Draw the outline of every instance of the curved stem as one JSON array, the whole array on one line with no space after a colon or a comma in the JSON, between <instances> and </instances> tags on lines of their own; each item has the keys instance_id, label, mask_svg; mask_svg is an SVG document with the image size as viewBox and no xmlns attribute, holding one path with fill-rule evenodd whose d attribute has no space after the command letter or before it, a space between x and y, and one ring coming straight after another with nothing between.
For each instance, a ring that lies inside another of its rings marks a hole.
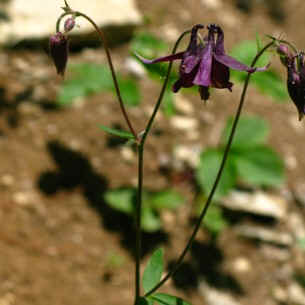
<instances>
[{"instance_id":1,"label":"curved stem","mask_svg":"<svg viewBox=\"0 0 305 305\"><path fill-rule=\"evenodd\" d=\"M144 145L147 136L150 130L156 115L158 111L162 101L168 83L171 70L173 62L171 61L168 66L166 77L160 92L159 97L156 103L152 114L147 124L141 139L141 145ZM179 44L184 36L190 33L191 31L189 30L187 31L186 31L181 34L176 42L174 47L171 54L175 54Z\"/></svg>"},{"instance_id":2,"label":"curved stem","mask_svg":"<svg viewBox=\"0 0 305 305\"><path fill-rule=\"evenodd\" d=\"M58 19L56 25L56 30L58 33L61 20L67 15L73 15L77 17L80 16L86 19L94 28L98 34L102 42L105 49L108 62L111 72L114 84L115 89L119 102L122 113L131 133L132 133L136 141L138 142L138 136L133 127L130 121L126 110L123 102L121 94L116 75L111 56L107 41L105 36L103 32L91 18L85 14L84 14L80 12L71 10L62 14Z\"/></svg>"},{"instance_id":3,"label":"curved stem","mask_svg":"<svg viewBox=\"0 0 305 305\"><path fill-rule=\"evenodd\" d=\"M209 195L206 203L201 213L191 236L186 246L182 252L174 266L158 284L145 294L145 297L149 296L159 288L172 276L173 276L180 266L186 254L190 248L201 225L203 219L212 201L215 192L221 178L226 161L228 157L229 153L236 129L245 100L245 97L249 82L251 74L249 72L245 81L238 108L235 117L229 138L227 145L226 145L222 161L214 183ZM270 47L274 44L274 42L270 42L257 54L252 63L250 67L253 67L261 55Z\"/></svg>"},{"instance_id":4,"label":"curved stem","mask_svg":"<svg viewBox=\"0 0 305 305\"><path fill-rule=\"evenodd\" d=\"M172 66L172 62L170 62L168 66L167 74L160 92L158 99L156 103L152 114L147 124L138 146L138 184L137 195L136 218L136 253L135 276L135 305L139 303L138 302L140 297L140 270L141 248L141 216L142 204L143 182L143 169L144 151L145 141L150 130L157 113L160 107L166 88L168 84L170 74ZM172 54L175 54L179 44L182 39L186 34L190 33L190 31L186 31L180 35L172 51Z\"/></svg>"}]
</instances>

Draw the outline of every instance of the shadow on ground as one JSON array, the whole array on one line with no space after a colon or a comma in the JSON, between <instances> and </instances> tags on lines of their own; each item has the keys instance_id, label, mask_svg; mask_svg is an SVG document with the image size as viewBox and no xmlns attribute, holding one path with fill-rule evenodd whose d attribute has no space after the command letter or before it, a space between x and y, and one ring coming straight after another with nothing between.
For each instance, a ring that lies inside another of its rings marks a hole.
<instances>
[{"instance_id":1,"label":"shadow on ground","mask_svg":"<svg viewBox=\"0 0 305 305\"><path fill-rule=\"evenodd\" d=\"M68 190L72 191L76 189L80 189L91 207L100 215L103 227L110 231L120 233L122 246L128 250L131 255L135 255L134 251L135 233L133 219L128 216L109 207L105 202L103 196L108 187L107 179L95 171L87 157L82 153L71 149L58 141L51 141L47 143L47 149L56 165L56 169L51 171L46 171L41 174L38 180L38 186L41 191L48 196L52 196L63 190ZM168 237L163 231L153 233L143 233L143 239L142 244L143 252L143 256L155 249L158 244L166 242Z\"/></svg>"},{"instance_id":2,"label":"shadow on ground","mask_svg":"<svg viewBox=\"0 0 305 305\"><path fill-rule=\"evenodd\" d=\"M222 270L222 264L224 257L221 251L212 238L209 243L204 243L195 241L190 249L191 257L188 262L184 262L173 278L173 281L176 287L185 290L197 289L198 285L201 281L206 281L211 286L221 290L227 290L240 295L244 293L243 289L234 277ZM171 269L174 263L173 261L169 264L168 268Z\"/></svg>"}]
</instances>

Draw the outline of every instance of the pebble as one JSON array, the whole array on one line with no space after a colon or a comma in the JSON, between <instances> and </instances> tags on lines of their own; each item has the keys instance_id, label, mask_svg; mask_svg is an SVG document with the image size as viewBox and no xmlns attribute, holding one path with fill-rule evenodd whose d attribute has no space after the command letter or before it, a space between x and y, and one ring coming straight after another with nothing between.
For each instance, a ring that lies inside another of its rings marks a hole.
<instances>
[{"instance_id":1,"label":"pebble","mask_svg":"<svg viewBox=\"0 0 305 305\"><path fill-rule=\"evenodd\" d=\"M193 168L196 168L199 162L200 155L201 151L201 147L198 145L177 145L174 149L174 158L177 160L185 162L187 164Z\"/></svg>"},{"instance_id":2,"label":"pebble","mask_svg":"<svg viewBox=\"0 0 305 305\"><path fill-rule=\"evenodd\" d=\"M202 5L210 9L217 9L221 8L222 4L221 0L201 0Z\"/></svg>"},{"instance_id":3,"label":"pebble","mask_svg":"<svg viewBox=\"0 0 305 305\"><path fill-rule=\"evenodd\" d=\"M147 74L145 69L142 64L138 62L135 58L131 57L128 57L125 61L124 65L127 71L134 76L140 79L144 77Z\"/></svg>"},{"instance_id":4,"label":"pebble","mask_svg":"<svg viewBox=\"0 0 305 305\"><path fill-rule=\"evenodd\" d=\"M232 267L235 272L241 273L250 272L252 268L251 263L247 258L243 257L237 257L232 263Z\"/></svg>"},{"instance_id":5,"label":"pebble","mask_svg":"<svg viewBox=\"0 0 305 305\"><path fill-rule=\"evenodd\" d=\"M195 129L199 126L198 121L194 118L187 117L183 116L180 116L176 115L171 118L170 121L171 126L180 130L184 130Z\"/></svg>"},{"instance_id":6,"label":"pebble","mask_svg":"<svg viewBox=\"0 0 305 305\"><path fill-rule=\"evenodd\" d=\"M5 175L1 176L0 180L0 184L6 187L10 187L15 183L15 179L12 175L8 174L3 174Z\"/></svg>"},{"instance_id":7,"label":"pebble","mask_svg":"<svg viewBox=\"0 0 305 305\"><path fill-rule=\"evenodd\" d=\"M291 283L288 288L288 296L289 304L301 305L305 305L305 293L303 288L297 283Z\"/></svg>"},{"instance_id":8,"label":"pebble","mask_svg":"<svg viewBox=\"0 0 305 305\"><path fill-rule=\"evenodd\" d=\"M291 235L291 234L284 232L278 232L272 229L266 228L261 226L253 225L239 225L235 227L235 232L241 236L266 242L281 246L285 246L287 247L292 245L293 243L293 239Z\"/></svg>"},{"instance_id":9,"label":"pebble","mask_svg":"<svg viewBox=\"0 0 305 305\"><path fill-rule=\"evenodd\" d=\"M222 200L221 204L227 208L231 209L250 213L258 215L272 217L276 219L281 219L287 216L287 201L279 196L273 195L260 191L251 192L237 191L232 191L229 195Z\"/></svg>"},{"instance_id":10,"label":"pebble","mask_svg":"<svg viewBox=\"0 0 305 305\"><path fill-rule=\"evenodd\" d=\"M179 93L175 95L175 103L174 101L175 107L176 109L183 114L189 115L194 113L194 108L192 103L186 98L183 95Z\"/></svg>"},{"instance_id":11,"label":"pebble","mask_svg":"<svg viewBox=\"0 0 305 305\"><path fill-rule=\"evenodd\" d=\"M261 250L264 256L268 259L274 261L284 262L288 261L291 257L291 253L289 249L281 248L274 246L270 244L264 244L261 248Z\"/></svg>"},{"instance_id":12,"label":"pebble","mask_svg":"<svg viewBox=\"0 0 305 305\"><path fill-rule=\"evenodd\" d=\"M10 292L7 293L2 296L0 296L0 305L12 305L16 303L16 299L15 295Z\"/></svg>"},{"instance_id":13,"label":"pebble","mask_svg":"<svg viewBox=\"0 0 305 305\"><path fill-rule=\"evenodd\" d=\"M211 287L206 282L202 281L199 285L199 293L203 296L205 300L205 304L210 305L241 305L238 301L234 299L232 295L227 292L224 292Z\"/></svg>"}]
</instances>

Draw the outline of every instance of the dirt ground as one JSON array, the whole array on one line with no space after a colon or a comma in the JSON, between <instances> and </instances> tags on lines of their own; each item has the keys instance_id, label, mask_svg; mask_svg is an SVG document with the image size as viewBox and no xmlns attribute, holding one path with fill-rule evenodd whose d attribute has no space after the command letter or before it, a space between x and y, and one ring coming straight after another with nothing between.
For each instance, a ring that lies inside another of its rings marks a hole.
<instances>
[{"instance_id":1,"label":"dirt ground","mask_svg":"<svg viewBox=\"0 0 305 305\"><path fill-rule=\"evenodd\" d=\"M112 187L135 184L137 175L136 157L132 155L127 161L120 145L110 145L111 139L97 128L98 124L110 126L117 124L124 126L117 102L112 94L98 94L77 102L71 107L62 110L53 106L61 81L43 47L39 48L1 49L0 54L0 160L0 223L0 305L64 305L102 304L112 305L133 304L133 259L134 235L132 224L125 216L107 207L103 201L103 192ZM163 287L162 291L181 296L194 304L206 304L198 286L203 279L213 287L231 294L242 304L253 305L281 304L274 294L275 287L288 287L295 274L305 274L305 252L294 246L288 248L286 259L275 259L264 251L262 244L239 238L229 226L223 231L216 244L210 242L208 233L202 230L182 268L175 278ZM137 5L147 21L143 28L167 40L197 23L219 23L224 29L226 46L228 50L240 41L255 38L256 33L276 35L281 34L301 49L305 49L305 19L305 4L303 0L269 1L252 1L253 7L247 12L246 1L213 1L177 0L172 3L160 0L148 1L138 0ZM144 183L147 188L158 189L172 185L189 199L189 203L184 205L176 212L163 215L164 230L155 234L144 234L144 262L155 247L163 245L168 268L178 256L192 228L194 185L191 179L176 179L178 172L167 175L160 171L160 161L164 155L171 157L174 145L199 143L202 148L216 144L226 118L234 113L241 90L241 85L235 84L233 92L214 91L211 99L205 107L198 96L185 93L196 110L193 115L200 123L200 139L189 140L183 132L172 127L165 116L159 115L153 135L148 139ZM244 112L263 116L271 125L269 143L286 161L286 183L277 193L289 198L289 212L302 213L305 221L304 210L288 194L304 185L305 158L304 122L298 123L296 110L292 102L280 104L251 87ZM143 128L160 85L144 77L141 81L142 102L140 107L128 109L138 131ZM106 62L102 48L85 49L70 55L70 62ZM113 49L115 66L123 65L128 53L128 42ZM238 258L247 258L251 266L244 272L238 272L232 267ZM272 58L272 65L286 76L277 58ZM285 229L285 222L274 225ZM274 251L285 250L274 247Z\"/></svg>"}]
</instances>

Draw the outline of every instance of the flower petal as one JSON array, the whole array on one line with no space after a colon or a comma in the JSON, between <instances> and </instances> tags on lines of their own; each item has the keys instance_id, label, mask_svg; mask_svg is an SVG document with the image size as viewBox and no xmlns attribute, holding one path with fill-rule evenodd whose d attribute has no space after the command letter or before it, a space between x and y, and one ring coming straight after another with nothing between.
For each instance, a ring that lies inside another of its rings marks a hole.
<instances>
[{"instance_id":1,"label":"flower petal","mask_svg":"<svg viewBox=\"0 0 305 305\"><path fill-rule=\"evenodd\" d=\"M196 75L194 80L194 84L195 84L208 87L211 83L211 77L212 63L213 53L214 41L213 32L210 36L210 32L209 35L209 40L206 45L202 52L202 56L198 71Z\"/></svg>"},{"instance_id":2,"label":"flower petal","mask_svg":"<svg viewBox=\"0 0 305 305\"><path fill-rule=\"evenodd\" d=\"M160 62L173 61L178 59L182 59L185 52L180 52L178 53L162 57L157 58L152 60L146 59L138 54L136 53L134 53L136 57L140 60L145 64L152 64Z\"/></svg>"},{"instance_id":3,"label":"flower petal","mask_svg":"<svg viewBox=\"0 0 305 305\"><path fill-rule=\"evenodd\" d=\"M231 91L233 90L231 89L233 85L229 80L230 78L230 71L228 67L219 62L214 59L213 58L212 67L212 77L211 75L212 83L212 87L219 88L227 88Z\"/></svg>"}]
</instances>

